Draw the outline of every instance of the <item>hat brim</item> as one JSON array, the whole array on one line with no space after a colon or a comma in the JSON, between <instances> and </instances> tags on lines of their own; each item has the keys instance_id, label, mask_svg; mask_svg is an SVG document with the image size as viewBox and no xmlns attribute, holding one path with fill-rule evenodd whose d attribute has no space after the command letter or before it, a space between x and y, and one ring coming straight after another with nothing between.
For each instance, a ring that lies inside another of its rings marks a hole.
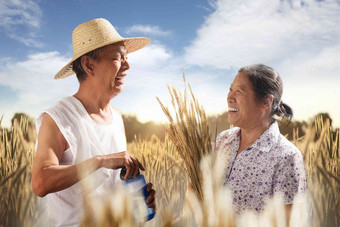
<instances>
[{"instance_id":1,"label":"hat brim","mask_svg":"<svg viewBox=\"0 0 340 227\"><path fill-rule=\"evenodd\" d=\"M102 43L98 45L93 47L92 49L88 50L84 53L80 53L72 58L54 77L54 79L62 79L72 75L76 73L72 70L72 65L75 60L85 54L89 52L104 46L120 42L124 42L124 44L129 54L130 53L131 53L138 50L143 48L148 45L151 41L149 38L141 37L137 37L135 38L124 38L110 42Z\"/></svg>"}]
</instances>

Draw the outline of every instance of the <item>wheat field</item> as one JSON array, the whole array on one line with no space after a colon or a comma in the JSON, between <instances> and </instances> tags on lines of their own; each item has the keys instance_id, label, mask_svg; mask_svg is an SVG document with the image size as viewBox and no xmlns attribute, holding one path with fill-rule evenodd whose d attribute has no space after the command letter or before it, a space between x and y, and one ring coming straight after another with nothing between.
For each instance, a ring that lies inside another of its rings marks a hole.
<instances>
[{"instance_id":1,"label":"wheat field","mask_svg":"<svg viewBox=\"0 0 340 227\"><path fill-rule=\"evenodd\" d=\"M122 191L106 194L96 200L96 205L91 200L84 203L85 218L81 221L83 226L207 226L283 226L287 224L280 205L280 198L274 198L268 202L267 209L260 215L246 213L240 216L235 216L233 212L230 193L220 186L223 175L218 167L220 165L212 155L203 155L200 162L195 165L197 175L200 182L201 198L195 189L187 191L188 183L191 179L187 165L180 153L179 144L174 143L175 136L170 134L163 142L154 136L143 140L137 138L132 142L128 144L128 151L139 159L146 169L144 174L148 182L152 182L156 191L157 207L157 213L154 219L146 223L136 223L133 218L130 198ZM317 227L330 226L340 226L340 175L339 171L340 163L340 139L339 130L334 131L327 120L319 118L315 123L310 125L304 137L300 137L296 133L292 142L299 148L304 156L308 176L309 194L304 199L305 203L293 207L291 218L289 222L290 226L313 226ZM15 122L10 129L1 129L0 137L0 226L47 226L47 216L45 200L37 197L32 193L31 184L31 170L34 153L36 134L34 126L27 118ZM205 121L192 114L190 109L183 110L191 113L192 117L201 123ZM184 114L184 123L190 126L188 116ZM177 102L184 99L178 95ZM177 135L183 136L180 132L176 131ZM205 171L199 172L200 167ZM177 127L174 122L172 127ZM196 108L194 104L191 108Z\"/></svg>"}]
</instances>

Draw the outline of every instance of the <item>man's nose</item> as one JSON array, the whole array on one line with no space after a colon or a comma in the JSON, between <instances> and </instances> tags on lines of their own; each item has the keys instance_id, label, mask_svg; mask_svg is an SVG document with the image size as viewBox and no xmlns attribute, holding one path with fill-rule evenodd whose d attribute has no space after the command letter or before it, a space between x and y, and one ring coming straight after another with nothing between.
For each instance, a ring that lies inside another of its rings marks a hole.
<instances>
[{"instance_id":1,"label":"man's nose","mask_svg":"<svg viewBox=\"0 0 340 227\"><path fill-rule=\"evenodd\" d=\"M128 70L130 67L129 63L126 57L122 63L123 68L126 70Z\"/></svg>"}]
</instances>

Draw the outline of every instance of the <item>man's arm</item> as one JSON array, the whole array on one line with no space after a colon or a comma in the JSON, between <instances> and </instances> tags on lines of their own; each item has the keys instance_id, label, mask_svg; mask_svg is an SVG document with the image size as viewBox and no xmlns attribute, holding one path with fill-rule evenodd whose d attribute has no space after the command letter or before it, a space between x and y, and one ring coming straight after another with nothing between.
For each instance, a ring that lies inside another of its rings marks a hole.
<instances>
[{"instance_id":1,"label":"man's arm","mask_svg":"<svg viewBox=\"0 0 340 227\"><path fill-rule=\"evenodd\" d=\"M68 147L67 142L54 121L48 114L45 114L43 118L41 127L39 131L38 139L37 150L34 160L32 172L32 187L35 194L42 197L50 193L65 189L73 185L85 177L89 175L101 167L113 169L117 169L125 166L127 169L126 178L132 176L136 176L139 168L144 169L137 159L129 155L127 151L106 155L93 157L89 159L79 163L71 165L59 165L59 161L61 158L63 153ZM86 170L86 172L82 172L81 177L78 173L78 170Z\"/></svg>"}]
</instances>

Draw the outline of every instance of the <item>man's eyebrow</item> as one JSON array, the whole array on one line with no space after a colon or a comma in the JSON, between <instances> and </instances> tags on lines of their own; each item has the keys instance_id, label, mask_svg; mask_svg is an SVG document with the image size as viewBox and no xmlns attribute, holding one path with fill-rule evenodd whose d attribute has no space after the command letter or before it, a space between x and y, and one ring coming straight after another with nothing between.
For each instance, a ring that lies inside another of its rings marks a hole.
<instances>
[{"instance_id":1,"label":"man's eyebrow","mask_svg":"<svg viewBox=\"0 0 340 227\"><path fill-rule=\"evenodd\" d=\"M111 51L111 55L115 55L113 56L120 55L127 55L127 53L128 55L127 50L117 49L113 51Z\"/></svg>"},{"instance_id":2,"label":"man's eyebrow","mask_svg":"<svg viewBox=\"0 0 340 227\"><path fill-rule=\"evenodd\" d=\"M125 56L129 55L128 54L128 51L126 50L119 50L117 51L120 55Z\"/></svg>"}]
</instances>

